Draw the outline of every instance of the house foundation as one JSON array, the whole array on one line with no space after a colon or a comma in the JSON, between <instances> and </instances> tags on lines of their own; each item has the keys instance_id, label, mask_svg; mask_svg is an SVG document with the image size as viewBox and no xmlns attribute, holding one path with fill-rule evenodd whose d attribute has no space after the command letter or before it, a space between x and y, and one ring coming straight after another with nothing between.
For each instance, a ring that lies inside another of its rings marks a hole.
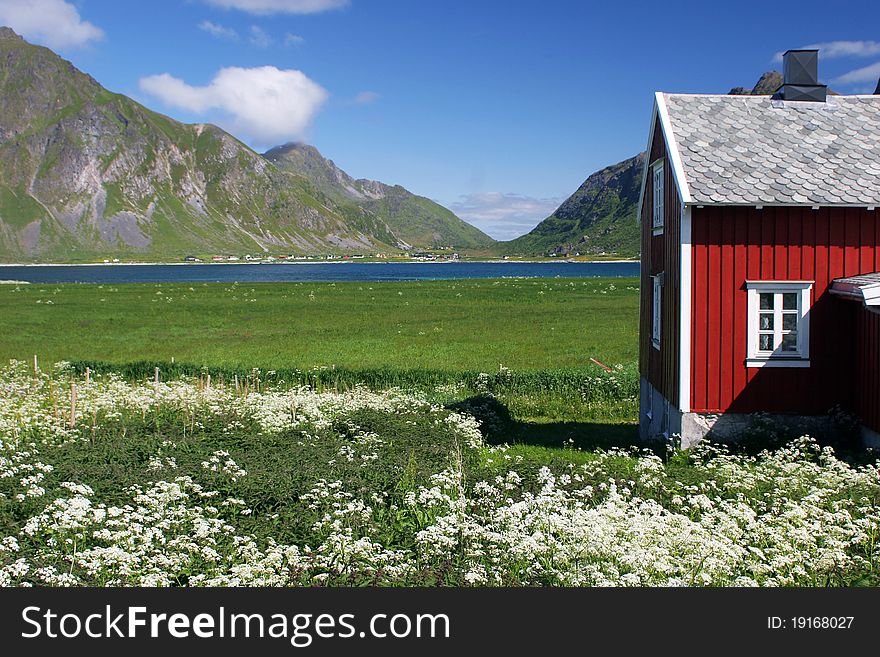
<instances>
[{"instance_id":1,"label":"house foundation","mask_svg":"<svg viewBox=\"0 0 880 657\"><path fill-rule=\"evenodd\" d=\"M678 407L667 400L646 378L642 377L640 381L640 440L645 443L670 442L675 440L682 430L682 413Z\"/></svg>"},{"instance_id":2,"label":"house foundation","mask_svg":"<svg viewBox=\"0 0 880 657\"><path fill-rule=\"evenodd\" d=\"M732 443L754 435L796 437L807 435L818 438L830 436L839 437L841 433L852 430L851 426L844 426L839 418L828 415L807 416L801 415L761 413L717 413L683 412L643 377L640 382L640 440L645 443L665 442L686 450L705 440L727 443ZM862 425L858 429L862 444L866 447L880 450L880 433Z\"/></svg>"}]
</instances>

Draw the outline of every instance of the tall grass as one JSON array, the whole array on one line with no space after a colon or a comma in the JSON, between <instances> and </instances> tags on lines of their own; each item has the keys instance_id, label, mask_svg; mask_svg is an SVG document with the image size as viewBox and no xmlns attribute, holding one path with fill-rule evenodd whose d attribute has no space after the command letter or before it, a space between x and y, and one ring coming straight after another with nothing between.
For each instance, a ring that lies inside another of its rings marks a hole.
<instances>
[{"instance_id":1,"label":"tall grass","mask_svg":"<svg viewBox=\"0 0 880 657\"><path fill-rule=\"evenodd\" d=\"M493 372L465 370L374 368L359 369L343 367L289 368L268 370L256 368L208 367L176 362L142 361L122 364L83 360L71 362L70 367L80 377L88 369L95 374L113 372L132 382L153 379L157 368L162 379L178 379L184 377L205 378L210 375L217 384L233 385L236 381L257 391L268 388L304 386L316 391L344 391L360 386L376 390L395 388L433 392L447 390L469 393L501 395L541 395L564 398L570 403L611 403L635 401L638 397L638 372L636 363L619 365L610 373L598 367L584 368L560 368L532 371L518 371L503 368Z\"/></svg>"}]
</instances>

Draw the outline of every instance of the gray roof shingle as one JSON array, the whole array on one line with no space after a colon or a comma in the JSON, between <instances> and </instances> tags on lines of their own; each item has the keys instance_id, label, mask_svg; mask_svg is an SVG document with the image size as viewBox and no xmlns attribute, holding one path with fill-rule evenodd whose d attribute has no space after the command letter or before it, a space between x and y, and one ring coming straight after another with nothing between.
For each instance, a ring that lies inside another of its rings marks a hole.
<instances>
[{"instance_id":1,"label":"gray roof shingle","mask_svg":"<svg viewBox=\"0 0 880 657\"><path fill-rule=\"evenodd\" d=\"M876 313L880 305L880 271L871 273L854 276L835 279L832 284L831 292L848 297L862 300L866 307L873 309Z\"/></svg>"},{"instance_id":2,"label":"gray roof shingle","mask_svg":"<svg viewBox=\"0 0 880 657\"><path fill-rule=\"evenodd\" d=\"M683 171L693 204L782 205L843 205L880 206L880 96L829 96L826 103L771 100L770 96L745 96L663 94L671 129L676 141Z\"/></svg>"}]
</instances>

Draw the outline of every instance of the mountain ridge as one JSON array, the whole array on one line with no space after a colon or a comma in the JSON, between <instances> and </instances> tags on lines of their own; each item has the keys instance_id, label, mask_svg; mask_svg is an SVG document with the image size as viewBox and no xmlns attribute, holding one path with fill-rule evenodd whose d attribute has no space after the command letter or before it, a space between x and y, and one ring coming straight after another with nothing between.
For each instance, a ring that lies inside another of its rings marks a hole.
<instances>
[{"instance_id":1,"label":"mountain ridge","mask_svg":"<svg viewBox=\"0 0 880 657\"><path fill-rule=\"evenodd\" d=\"M424 246L429 245L485 249L493 247L495 241L477 228L463 221L448 209L425 197L414 194L399 185L392 185L364 178L355 179L322 154L313 146L298 142L291 142L266 151L263 156L281 169L308 176L322 191L335 198L349 201L390 221L399 237L409 244Z\"/></svg>"},{"instance_id":2,"label":"mountain ridge","mask_svg":"<svg viewBox=\"0 0 880 657\"><path fill-rule=\"evenodd\" d=\"M412 246L390 223L380 215L306 177L276 166L229 134L212 124L185 124L148 109L128 97L108 91L95 80L47 48L28 43L9 28L0 28L0 261L62 261L93 260L110 256L143 259L178 259L193 253L327 253L392 251Z\"/></svg>"},{"instance_id":3,"label":"mountain ridge","mask_svg":"<svg viewBox=\"0 0 880 657\"><path fill-rule=\"evenodd\" d=\"M512 255L527 255L539 253L550 255L598 255L611 253L625 257L636 257L640 251L639 228L635 220L641 182L641 173L646 153L640 153L632 157L594 172L553 213L525 235L502 244L503 252Z\"/></svg>"}]
</instances>

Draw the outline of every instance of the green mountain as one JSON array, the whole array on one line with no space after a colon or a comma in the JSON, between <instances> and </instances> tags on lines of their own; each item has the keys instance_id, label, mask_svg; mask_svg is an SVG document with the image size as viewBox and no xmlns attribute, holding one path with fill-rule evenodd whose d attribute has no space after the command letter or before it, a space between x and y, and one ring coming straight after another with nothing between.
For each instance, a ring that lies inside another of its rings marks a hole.
<instances>
[{"instance_id":1,"label":"green mountain","mask_svg":"<svg viewBox=\"0 0 880 657\"><path fill-rule=\"evenodd\" d=\"M641 154L593 173L556 211L527 234L500 245L502 252L513 255L564 254L590 254L611 253L628 257L637 257L640 250L640 230L636 218L645 153Z\"/></svg>"},{"instance_id":2,"label":"green mountain","mask_svg":"<svg viewBox=\"0 0 880 657\"><path fill-rule=\"evenodd\" d=\"M434 214L421 227L419 214L398 208L391 193L372 201L395 208L383 215L325 186L322 180L279 168L214 125L185 125L148 109L123 95L112 93L48 49L29 44L8 28L0 28L0 261L69 261L111 257L178 259L188 254L286 252L312 253L375 252L419 245L418 234L433 235ZM477 230L464 224L468 242ZM455 233L441 234L456 245Z\"/></svg>"},{"instance_id":3,"label":"green mountain","mask_svg":"<svg viewBox=\"0 0 880 657\"><path fill-rule=\"evenodd\" d=\"M299 143L290 143L270 150L263 154L265 158L281 169L302 175L313 183L324 193L338 202L353 203L383 219L403 241L415 247L436 246L450 246L469 249L488 249L494 244L494 240L478 229L462 220L450 211L427 198L415 195L398 185L390 186L380 182L364 179L355 179L335 165L333 161L324 158L315 147Z\"/></svg>"}]
</instances>

